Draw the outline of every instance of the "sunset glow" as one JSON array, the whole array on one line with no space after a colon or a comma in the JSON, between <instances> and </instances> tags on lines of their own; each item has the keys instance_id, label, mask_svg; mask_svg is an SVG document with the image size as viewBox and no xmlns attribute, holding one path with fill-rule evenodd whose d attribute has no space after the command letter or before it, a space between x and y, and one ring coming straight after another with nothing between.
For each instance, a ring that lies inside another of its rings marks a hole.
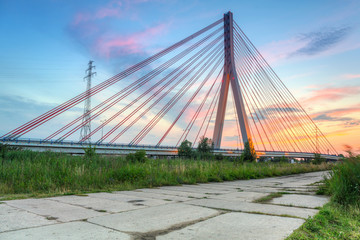
<instances>
[{"instance_id":1,"label":"sunset glow","mask_svg":"<svg viewBox=\"0 0 360 240\"><path fill-rule=\"evenodd\" d=\"M360 151L360 26L360 1L327 1L326 7L319 1L299 3L291 1L268 2L264 0L243 2L235 1L163 1L153 0L61 1L23 1L15 0L0 2L1 22L0 28L3 36L0 40L1 51L0 94L0 136L8 132L81 93L85 91L84 72L90 59L95 61L97 75L94 79L94 85L102 82L223 17L224 12L232 11L237 22L321 132L339 153L343 153L344 145L351 145L355 151ZM274 115L271 120L265 119L269 124L258 129L251 123L255 146L263 145L270 149L282 144L306 144L306 138L317 139L317 130L311 125L302 125L290 120L285 124L284 119ZM191 129L199 129L204 121L208 123L206 115L222 77L221 74L199 114L195 112L208 92L201 90L173 128L167 139L169 144L175 144L182 134L189 139L195 139L196 133L185 133L188 124L196 114L197 120ZM229 94L222 141L222 147L237 148L242 146L233 106L232 93ZM150 83L135 91L135 97L126 100L93 121L93 129L97 129L97 136L111 129L141 104L135 103L134 108L125 111L105 127L101 125L101 120L108 119L149 87ZM67 123L84 112L82 103L63 115L63 119L55 119L42 130L25 136L31 138L43 138L49 135L48 131L58 129L59 124ZM141 143L148 144L156 143L180 112L180 108L169 112ZM146 68L94 97L93 104L101 102L154 68L155 62ZM147 115L140 118L138 127L130 129L127 133L135 136L157 113L149 111ZM282 136L294 132L298 133L297 143L279 138L273 141L265 136L266 131ZM216 79L215 73L204 85L208 90ZM212 137L214 124L212 120L206 133L206 137ZM242 74L255 74L251 69L238 66ZM291 108L284 103L283 107L295 115L301 108ZM191 87L191 94L201 85L200 80ZM125 143L129 138L122 136L116 141ZM250 109L249 118L259 112ZM278 107L269 103L265 110ZM180 85L172 90L172 94L180 90ZM238 58L244 62L249 61L248 57ZM186 96L178 101L188 101ZM156 92L161 85L151 91ZM161 110L160 106L155 106L156 110ZM162 101L169 100L168 96Z\"/></svg>"}]
</instances>

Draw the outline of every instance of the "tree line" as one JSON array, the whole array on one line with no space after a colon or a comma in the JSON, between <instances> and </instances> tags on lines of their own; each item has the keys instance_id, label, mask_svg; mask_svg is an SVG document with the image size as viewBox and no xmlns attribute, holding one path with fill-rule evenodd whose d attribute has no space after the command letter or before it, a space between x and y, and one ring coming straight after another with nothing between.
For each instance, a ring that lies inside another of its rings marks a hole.
<instances>
[{"instance_id":1,"label":"tree line","mask_svg":"<svg viewBox=\"0 0 360 240\"><path fill-rule=\"evenodd\" d=\"M212 140L206 137L201 137L199 142L197 148L194 148L192 142L185 140L182 142L178 148L178 156L182 158L198 159L207 160L222 160L227 158L231 158L236 161L243 162L247 161L250 162L256 161L256 153L250 149L250 146L248 142L245 143L243 152L240 156L236 157L228 157L221 154L214 154L214 144Z\"/></svg>"}]
</instances>

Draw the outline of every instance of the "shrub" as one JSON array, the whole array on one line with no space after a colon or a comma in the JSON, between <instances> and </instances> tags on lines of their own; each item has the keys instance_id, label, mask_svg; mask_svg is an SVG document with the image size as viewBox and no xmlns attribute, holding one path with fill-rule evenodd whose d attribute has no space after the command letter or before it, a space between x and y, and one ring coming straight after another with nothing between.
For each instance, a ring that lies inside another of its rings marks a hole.
<instances>
[{"instance_id":1,"label":"shrub","mask_svg":"<svg viewBox=\"0 0 360 240\"><path fill-rule=\"evenodd\" d=\"M313 163L316 164L320 164L326 161L324 158L323 159L319 153L315 153L314 156Z\"/></svg>"},{"instance_id":2,"label":"shrub","mask_svg":"<svg viewBox=\"0 0 360 240\"><path fill-rule=\"evenodd\" d=\"M220 153L221 154L215 154L214 158L216 159L214 160L224 160L224 156Z\"/></svg>"},{"instance_id":3,"label":"shrub","mask_svg":"<svg viewBox=\"0 0 360 240\"><path fill-rule=\"evenodd\" d=\"M142 163L146 162L147 158L146 157L146 151L144 150L139 150L134 153L130 153L126 156L126 160L130 162L142 162Z\"/></svg>"},{"instance_id":4,"label":"shrub","mask_svg":"<svg viewBox=\"0 0 360 240\"><path fill-rule=\"evenodd\" d=\"M95 157L96 155L97 157L96 151L96 147L94 146L93 148L90 144L87 148L84 148L84 151L85 155L84 153L85 158L87 158L91 159Z\"/></svg>"}]
</instances>

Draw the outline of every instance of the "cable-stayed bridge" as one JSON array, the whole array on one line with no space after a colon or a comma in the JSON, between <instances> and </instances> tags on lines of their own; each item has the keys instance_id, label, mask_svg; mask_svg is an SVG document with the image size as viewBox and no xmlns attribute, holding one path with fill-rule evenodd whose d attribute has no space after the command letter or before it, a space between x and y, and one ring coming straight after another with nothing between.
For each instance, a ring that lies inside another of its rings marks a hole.
<instances>
[{"instance_id":1,"label":"cable-stayed bridge","mask_svg":"<svg viewBox=\"0 0 360 240\"><path fill-rule=\"evenodd\" d=\"M82 148L87 144L97 145L98 151L106 153L123 154L140 149L144 149L151 155L173 155L177 153L176 148L186 139L196 144L204 136L213 139L216 154L235 155L241 153L246 142L261 156L313 157L316 152L328 159L337 159L337 154L334 148L280 79L271 67L234 20L232 13L228 12L224 17L165 49L134 65L26 123L1 136L0 141L19 146L35 148L39 150L49 149L78 153L83 152ZM74 110L85 102L88 106L90 97L93 104L87 111L79 113ZM28 139L29 135L35 136L37 132L47 135L40 140ZM86 134L79 134L87 126ZM231 146L224 147L224 142Z\"/></svg>"}]
</instances>

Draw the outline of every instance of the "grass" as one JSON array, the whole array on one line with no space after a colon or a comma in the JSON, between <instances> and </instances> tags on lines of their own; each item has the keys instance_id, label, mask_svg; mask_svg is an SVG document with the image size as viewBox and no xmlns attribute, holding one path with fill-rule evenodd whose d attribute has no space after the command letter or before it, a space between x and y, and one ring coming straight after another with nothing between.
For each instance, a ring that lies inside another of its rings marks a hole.
<instances>
[{"instance_id":1,"label":"grass","mask_svg":"<svg viewBox=\"0 0 360 240\"><path fill-rule=\"evenodd\" d=\"M286 239L290 240L301 239L307 240L310 239L360 239L360 160L360 156L353 156L350 151L350 157L346 159L341 163L337 164L330 173L330 177L324 179L323 184L319 186L318 194L327 194L331 196L331 201L320 209L319 213L313 217L308 218L306 222L290 236Z\"/></svg>"},{"instance_id":2,"label":"grass","mask_svg":"<svg viewBox=\"0 0 360 240\"><path fill-rule=\"evenodd\" d=\"M69 194L83 194L91 192L130 190L140 188L169 185L190 184L209 182L216 182L241 179L251 179L293 174L306 172L326 170L332 167L326 164L317 165L309 164L265 163L247 163L241 164L227 160L219 161L211 160L211 161L183 159L169 160L148 160L144 162L129 161L120 157L107 157L95 156L91 158L85 158L81 156L72 156L64 154L51 152L9 151L0 166L0 200L33 197L44 197Z\"/></svg>"},{"instance_id":3,"label":"grass","mask_svg":"<svg viewBox=\"0 0 360 240\"><path fill-rule=\"evenodd\" d=\"M271 201L272 199L281 197L284 194L291 194L287 192L273 192L275 193L270 193L269 195L256 199L252 202L257 203L266 203Z\"/></svg>"},{"instance_id":4,"label":"grass","mask_svg":"<svg viewBox=\"0 0 360 240\"><path fill-rule=\"evenodd\" d=\"M346 207L336 203L330 202L322 207L318 214L311 218L308 218L306 222L289 237L288 236L287 240L292 240L329 239L360 239L360 209L354 206Z\"/></svg>"},{"instance_id":5,"label":"grass","mask_svg":"<svg viewBox=\"0 0 360 240\"><path fill-rule=\"evenodd\" d=\"M284 194L277 192L275 193L271 193L268 195L257 199L252 202L256 203L265 203L271 201L272 199L281 197Z\"/></svg>"}]
</instances>

